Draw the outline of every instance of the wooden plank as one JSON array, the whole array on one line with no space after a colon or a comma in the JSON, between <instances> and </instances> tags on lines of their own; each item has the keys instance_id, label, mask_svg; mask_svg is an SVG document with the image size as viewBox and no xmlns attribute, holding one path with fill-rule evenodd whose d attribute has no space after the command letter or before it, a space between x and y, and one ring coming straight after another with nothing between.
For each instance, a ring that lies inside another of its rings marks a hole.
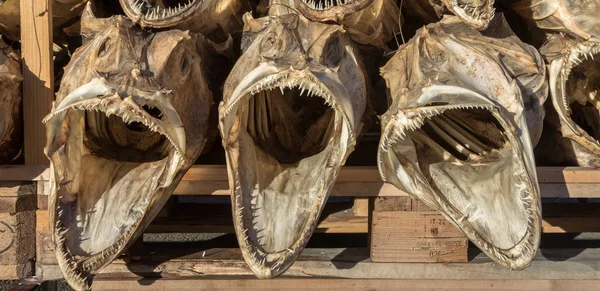
<instances>
[{"instance_id":1,"label":"wooden plank","mask_svg":"<svg viewBox=\"0 0 600 291\"><path fill-rule=\"evenodd\" d=\"M433 264L429 263L376 263L368 260L368 250L363 248L355 250L351 248L333 249L318 249L306 248L297 261L282 277L315 278L393 279L419 280L600 280L600 249L543 249L538 252L531 266L521 271L512 271L495 263L486 256L481 254L468 263ZM159 278L184 278L219 276L253 276L242 257L239 249L234 249L224 249L196 250L197 258L162 257L155 260L144 260L138 261L118 259L103 269L97 280L108 277L133 278L148 277ZM60 276L55 265L39 264L40 270L36 275L45 274L42 279L47 280L58 279L50 275ZM229 255L223 256L224 251Z\"/></svg>"},{"instance_id":2,"label":"wooden plank","mask_svg":"<svg viewBox=\"0 0 600 291\"><path fill-rule=\"evenodd\" d=\"M444 218L439 212L433 211L373 211L373 222L372 237L380 235L388 238L458 238L464 236L452 223Z\"/></svg>"},{"instance_id":3,"label":"wooden plank","mask_svg":"<svg viewBox=\"0 0 600 291\"><path fill-rule=\"evenodd\" d=\"M52 6L49 0L23 0L20 5L21 31L21 41L23 76L23 93L24 145L24 153L25 163L29 165L44 165L49 163L43 152L46 140L45 128L41 121L50 111L54 96L53 58L52 27Z\"/></svg>"},{"instance_id":4,"label":"wooden plank","mask_svg":"<svg viewBox=\"0 0 600 291\"><path fill-rule=\"evenodd\" d=\"M408 263L413 262L467 262L468 258L467 254L469 242L467 238L400 238L396 237L392 238L387 238L379 233L375 234L371 238L371 260L374 262L404 262Z\"/></svg>"},{"instance_id":5,"label":"wooden plank","mask_svg":"<svg viewBox=\"0 0 600 291\"><path fill-rule=\"evenodd\" d=\"M213 204L175 204L171 210L177 216L169 216L157 217L146 230L147 233L233 233L233 225L230 206L226 204L217 205ZM543 233L555 233L600 232L600 204L580 204L546 203L542 206L543 220ZM325 208L316 230L319 233L368 233L368 217L355 216L349 206L344 207L328 204ZM428 218L443 224L441 228L431 225L423 227L418 233L423 234L434 229L438 232L437 236L432 234L426 234L432 237L456 236L457 232L453 231L446 220L438 213L434 211L428 211ZM36 216L38 233L48 230L48 210L38 210ZM378 212L379 222L395 217L393 212ZM406 234L406 226L389 225L390 231L399 232ZM411 213L413 224L417 219L426 220L425 216L419 216ZM415 209L430 209L416 201ZM47 239L44 234L38 234L39 239ZM378 207L382 207L380 203Z\"/></svg>"},{"instance_id":6,"label":"wooden plank","mask_svg":"<svg viewBox=\"0 0 600 291\"><path fill-rule=\"evenodd\" d=\"M387 280L365 279L359 280L353 279L293 278L281 278L270 280L262 280L250 277L239 277L235 278L219 278L185 279L170 280L166 279L142 279L138 280L128 279L96 279L93 284L94 290L171 290L175 288L179 290L310 290L342 290L346 291L355 290L449 290L503 290L526 291L557 290L593 290L600 285L600 281L588 280L471 280L467 281L461 280Z\"/></svg>"},{"instance_id":7,"label":"wooden plank","mask_svg":"<svg viewBox=\"0 0 600 291\"><path fill-rule=\"evenodd\" d=\"M2 165L0 168L0 181L39 181L41 180L46 181L50 178L49 174L50 172L47 166L43 165Z\"/></svg>"},{"instance_id":8,"label":"wooden plank","mask_svg":"<svg viewBox=\"0 0 600 291\"><path fill-rule=\"evenodd\" d=\"M559 184L569 183L592 184L600 183L600 169L595 169L575 167L538 167L537 170L539 182L543 184ZM4 165L0 167L0 181L19 181L42 180L48 180L50 176L47 167L31 165L24 166L8 165ZM227 182L227 173L225 165L194 165L188 171L181 180L184 181L204 181ZM376 166L347 166L342 168L337 180L339 182L371 182L382 183Z\"/></svg>"},{"instance_id":9,"label":"wooden plank","mask_svg":"<svg viewBox=\"0 0 600 291\"><path fill-rule=\"evenodd\" d=\"M385 184L381 182L337 182L334 187L330 196L374 197L408 197L408 194L399 190L390 184ZM541 192L543 198L600 198L600 191L597 190L599 184L540 184ZM224 181L181 181L176 188L173 195L182 196L186 196L190 195L195 196L201 195L212 196L230 196L228 183ZM39 187L38 194L43 195L49 195L49 182L45 181L40 181L41 186Z\"/></svg>"},{"instance_id":10,"label":"wooden plank","mask_svg":"<svg viewBox=\"0 0 600 291\"><path fill-rule=\"evenodd\" d=\"M369 198L364 198L360 197L362 198L354 198L353 201L353 205L352 209L355 216L364 217L368 217L369 213Z\"/></svg>"},{"instance_id":11,"label":"wooden plank","mask_svg":"<svg viewBox=\"0 0 600 291\"><path fill-rule=\"evenodd\" d=\"M374 201L374 211L435 211L423 202L417 199L412 199L409 197L377 197Z\"/></svg>"}]
</instances>

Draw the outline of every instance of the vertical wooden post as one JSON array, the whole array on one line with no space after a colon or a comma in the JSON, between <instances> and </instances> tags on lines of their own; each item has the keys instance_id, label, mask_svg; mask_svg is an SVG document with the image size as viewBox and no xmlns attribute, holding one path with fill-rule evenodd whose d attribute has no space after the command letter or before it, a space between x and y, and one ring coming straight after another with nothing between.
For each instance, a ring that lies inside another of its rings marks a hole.
<instances>
[{"instance_id":1,"label":"vertical wooden post","mask_svg":"<svg viewBox=\"0 0 600 291\"><path fill-rule=\"evenodd\" d=\"M24 129L24 153L25 163L31 165L39 165L49 163L43 152L46 139L45 129L41 120L50 112L54 94L52 39L52 5L50 0L20 0L21 28L21 42L23 77L23 107Z\"/></svg>"}]
</instances>

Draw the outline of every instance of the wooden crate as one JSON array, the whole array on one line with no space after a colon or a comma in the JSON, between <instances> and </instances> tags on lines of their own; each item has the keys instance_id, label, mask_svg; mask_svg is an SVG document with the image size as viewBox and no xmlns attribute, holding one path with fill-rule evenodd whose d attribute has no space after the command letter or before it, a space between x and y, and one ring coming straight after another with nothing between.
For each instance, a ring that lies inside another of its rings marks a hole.
<instances>
[{"instance_id":1,"label":"wooden crate","mask_svg":"<svg viewBox=\"0 0 600 291\"><path fill-rule=\"evenodd\" d=\"M420 201L405 197L379 197L374 199L374 208L372 213L370 257L373 262L468 262L467 251L469 243L467 237L438 212L430 208Z\"/></svg>"}]
</instances>

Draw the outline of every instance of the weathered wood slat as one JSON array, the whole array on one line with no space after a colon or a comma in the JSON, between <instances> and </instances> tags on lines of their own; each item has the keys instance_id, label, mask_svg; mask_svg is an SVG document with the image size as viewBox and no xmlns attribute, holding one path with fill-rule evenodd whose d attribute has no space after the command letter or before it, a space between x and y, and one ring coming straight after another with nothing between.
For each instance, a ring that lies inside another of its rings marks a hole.
<instances>
[{"instance_id":1,"label":"weathered wood slat","mask_svg":"<svg viewBox=\"0 0 600 291\"><path fill-rule=\"evenodd\" d=\"M368 250L364 248L320 249L309 248L304 250L299 259L282 277L379 279L424 280L600 280L600 249L546 249L539 251L534 262L524 271L512 271L496 264L484 255L479 255L468 263L433 264L429 263L373 263L368 260ZM251 272L242 258L239 249L210 249L196 252L184 258L170 257L142 256L140 261L116 260L104 269L97 278L138 278L143 277L182 278L220 276L252 276ZM56 266L42 266L44 279L56 279L57 273ZM101 287L94 284L95 289Z\"/></svg>"},{"instance_id":2,"label":"weathered wood slat","mask_svg":"<svg viewBox=\"0 0 600 291\"><path fill-rule=\"evenodd\" d=\"M52 2L48 0L21 0L20 11L23 80L22 84L23 92L24 147L24 156L26 165L47 165L48 161L43 152L46 140L45 128L41 121L50 111L54 96L54 79L53 74L54 70L53 61Z\"/></svg>"},{"instance_id":3,"label":"weathered wood slat","mask_svg":"<svg viewBox=\"0 0 600 291\"><path fill-rule=\"evenodd\" d=\"M183 204L174 206L171 212L178 214L165 217L157 217L146 230L147 233L233 233L233 227L230 205L200 204ZM562 205L544 204L542 208L543 216L543 233L552 233L600 232L600 204L573 204L564 214L556 213ZM331 202L325 208L315 232L324 233L368 233L368 217L354 215L351 206L341 203L340 207ZM48 221L48 210L38 210L36 215L38 231L47 229ZM441 215L436 212L430 212L433 218L441 218ZM453 226L449 225L441 230L452 229ZM554 210L548 212L544 211L546 207ZM452 236L457 234L451 231ZM399 228L394 231L401 231Z\"/></svg>"},{"instance_id":4,"label":"weathered wood slat","mask_svg":"<svg viewBox=\"0 0 600 291\"><path fill-rule=\"evenodd\" d=\"M176 286L176 290L307 290L311 289L318 290L342 290L346 291L355 290L448 290L503 290L526 291L549 290L592 290L600 285L600 281L588 280L473 280L466 281L462 280L405 280L349 279L327 279L305 278L300 279L284 278L269 280L261 280L250 277L235 277L231 278L176 279L178 280L159 279L123 280L98 279L94 281L94 290L167 290Z\"/></svg>"},{"instance_id":5,"label":"weathered wood slat","mask_svg":"<svg viewBox=\"0 0 600 291\"><path fill-rule=\"evenodd\" d=\"M595 169L575 167L537 167L538 178L540 183L600 183L600 169ZM0 181L11 181L49 180L49 169L45 166L35 166L4 165L0 167ZM227 173L225 165L194 165L188 171L181 180L183 181L227 181ZM343 167L337 180L341 182L382 182L377 169L375 166L348 166Z\"/></svg>"},{"instance_id":6,"label":"weathered wood slat","mask_svg":"<svg viewBox=\"0 0 600 291\"><path fill-rule=\"evenodd\" d=\"M551 198L589 198L600 197L598 189L600 185L600 170L596 170L580 168L562 168L540 167L538 172L542 197ZM409 196L404 192L399 190L392 185L383 183L375 167L344 167L332 191L331 196L378 197ZM196 165L189 170L174 192L174 195L230 195L225 166L209 165ZM41 167L12 166L10 167L0 167L0 181L28 181L32 180L41 181L38 194L47 195L49 187L48 183L49 175L48 171Z\"/></svg>"}]
</instances>

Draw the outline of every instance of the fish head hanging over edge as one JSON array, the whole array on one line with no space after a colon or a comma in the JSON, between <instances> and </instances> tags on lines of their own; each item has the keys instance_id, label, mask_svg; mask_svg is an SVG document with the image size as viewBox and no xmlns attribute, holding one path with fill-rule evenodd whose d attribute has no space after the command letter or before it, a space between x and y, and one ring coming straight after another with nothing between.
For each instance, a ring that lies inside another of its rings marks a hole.
<instances>
[{"instance_id":1,"label":"fish head hanging over edge","mask_svg":"<svg viewBox=\"0 0 600 291\"><path fill-rule=\"evenodd\" d=\"M480 32L469 28L455 17L446 17L439 23L429 25L418 31L416 36L399 50L381 71L387 83L393 103L390 108L382 117L382 134L378 154L378 166L382 179L434 207L466 234L473 243L497 262L512 269L522 269L529 265L537 250L541 227L540 198L529 131L541 131L542 105L547 89L544 72L544 63L534 48L520 42L502 21L492 24L493 30ZM524 109L523 96L536 100L536 110ZM532 132L532 136L540 136L538 132ZM527 115L527 110L538 114Z\"/></svg>"},{"instance_id":2,"label":"fish head hanging over edge","mask_svg":"<svg viewBox=\"0 0 600 291\"><path fill-rule=\"evenodd\" d=\"M600 43L573 38L563 34L554 34L540 50L548 62L548 68L551 104L548 104L550 114L546 120L548 136L557 147L553 146L547 149L552 150L542 157L543 159L571 165L590 167L600 167Z\"/></svg>"},{"instance_id":3,"label":"fish head hanging over edge","mask_svg":"<svg viewBox=\"0 0 600 291\"><path fill-rule=\"evenodd\" d=\"M253 272L260 278L274 278L290 267L306 244L316 226L320 214L339 172L347 157L353 149L362 126L367 104L366 79L352 44L345 36L341 26L310 22L295 13L254 19L246 13L242 48L244 52L234 67L225 84L223 101L219 107L221 133L226 151L235 230L243 255Z\"/></svg>"},{"instance_id":4,"label":"fish head hanging over edge","mask_svg":"<svg viewBox=\"0 0 600 291\"><path fill-rule=\"evenodd\" d=\"M600 1L594 0L583 1L575 0L512 0L510 5L519 15L535 23L535 25L544 30L550 32L563 32L582 39L600 42L600 19L598 16L600 13Z\"/></svg>"},{"instance_id":5,"label":"fish head hanging over edge","mask_svg":"<svg viewBox=\"0 0 600 291\"><path fill-rule=\"evenodd\" d=\"M51 114L46 117L47 141L45 152L51 162L51 178L52 188L49 200L49 215L58 263L67 281L74 289L88 289L93 276L123 251L125 247L140 235L164 204L187 169L193 164L205 145L212 95L205 80L202 58L197 48L203 40L202 36L174 30L151 34L138 29L126 18L116 16L108 19L82 19L82 30L92 34L93 28L100 28L89 41L76 51L67 67Z\"/></svg>"}]
</instances>

